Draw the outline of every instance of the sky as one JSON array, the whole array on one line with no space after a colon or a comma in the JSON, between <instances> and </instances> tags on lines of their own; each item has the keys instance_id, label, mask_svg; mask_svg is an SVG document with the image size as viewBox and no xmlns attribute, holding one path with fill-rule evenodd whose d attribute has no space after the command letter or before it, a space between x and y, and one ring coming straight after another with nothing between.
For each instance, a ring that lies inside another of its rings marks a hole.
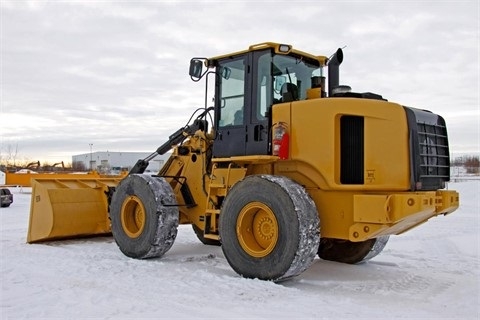
<instances>
[{"instance_id":1,"label":"sky","mask_svg":"<svg viewBox=\"0 0 480 320\"><path fill-rule=\"evenodd\" d=\"M330 56L339 47L344 48L344 61L340 68L340 83L350 85L355 92L374 92L393 102L428 110L443 116L447 124L450 141L450 151L454 154L480 152L480 108L479 104L480 52L480 6L478 0L434 1L137 1L0 1L0 162L14 158L19 162L40 161L44 163L71 162L71 155L100 151L118 151L153 152L177 129L184 126L194 110L204 106L205 82L193 83L187 73L191 57L209 57L246 49L249 45L269 41L291 44L294 48L317 55Z\"/></svg>"}]
</instances>

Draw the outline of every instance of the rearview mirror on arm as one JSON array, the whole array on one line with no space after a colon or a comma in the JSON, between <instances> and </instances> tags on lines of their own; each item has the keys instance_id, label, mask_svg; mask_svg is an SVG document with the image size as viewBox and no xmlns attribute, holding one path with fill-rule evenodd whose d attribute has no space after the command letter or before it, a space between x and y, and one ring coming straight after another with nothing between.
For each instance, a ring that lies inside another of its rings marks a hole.
<instances>
[{"instance_id":1,"label":"rearview mirror on arm","mask_svg":"<svg viewBox=\"0 0 480 320\"><path fill-rule=\"evenodd\" d=\"M193 58L190 62L189 74L192 78L199 79L202 77L203 66L204 62L201 60Z\"/></svg>"}]
</instances>

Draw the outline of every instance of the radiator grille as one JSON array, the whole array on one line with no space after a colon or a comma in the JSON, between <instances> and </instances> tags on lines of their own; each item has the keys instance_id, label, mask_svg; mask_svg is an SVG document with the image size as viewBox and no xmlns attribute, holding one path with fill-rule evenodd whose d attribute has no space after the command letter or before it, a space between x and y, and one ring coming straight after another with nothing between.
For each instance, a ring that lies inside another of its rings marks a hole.
<instances>
[{"instance_id":1,"label":"radiator grille","mask_svg":"<svg viewBox=\"0 0 480 320\"><path fill-rule=\"evenodd\" d=\"M410 108L405 108L407 112L407 116L410 129L411 165L412 169L412 189L417 190L435 190L444 188L445 184L450 178L450 164L448 138L447 131L444 119L437 115L427 111Z\"/></svg>"},{"instance_id":2,"label":"radiator grille","mask_svg":"<svg viewBox=\"0 0 480 320\"><path fill-rule=\"evenodd\" d=\"M417 126L418 130L418 134L420 154L420 180L424 186L432 185L432 182L439 178L448 181L450 173L449 151L447 134L445 124L434 124L418 123Z\"/></svg>"}]
</instances>

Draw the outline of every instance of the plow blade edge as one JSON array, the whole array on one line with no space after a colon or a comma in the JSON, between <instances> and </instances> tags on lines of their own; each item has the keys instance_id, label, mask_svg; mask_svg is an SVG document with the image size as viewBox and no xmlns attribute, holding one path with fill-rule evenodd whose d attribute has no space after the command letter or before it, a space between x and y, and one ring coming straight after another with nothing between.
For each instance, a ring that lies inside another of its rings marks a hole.
<instances>
[{"instance_id":1,"label":"plow blade edge","mask_svg":"<svg viewBox=\"0 0 480 320\"><path fill-rule=\"evenodd\" d=\"M108 214L108 197L122 178L76 178L74 179L32 179L32 192L29 225L27 237L27 242L31 243L49 240L54 240L111 234L111 229Z\"/></svg>"}]
</instances>

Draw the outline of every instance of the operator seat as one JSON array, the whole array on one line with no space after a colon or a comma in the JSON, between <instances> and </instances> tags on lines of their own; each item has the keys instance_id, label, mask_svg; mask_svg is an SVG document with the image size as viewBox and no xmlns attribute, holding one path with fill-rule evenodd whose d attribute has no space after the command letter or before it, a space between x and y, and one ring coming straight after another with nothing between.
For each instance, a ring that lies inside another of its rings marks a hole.
<instances>
[{"instance_id":1,"label":"operator seat","mask_svg":"<svg viewBox=\"0 0 480 320\"><path fill-rule=\"evenodd\" d=\"M236 111L234 115L234 120L233 125L242 125L243 123L243 106L241 109Z\"/></svg>"},{"instance_id":2,"label":"operator seat","mask_svg":"<svg viewBox=\"0 0 480 320\"><path fill-rule=\"evenodd\" d=\"M289 102L298 100L298 88L295 84L291 83L284 83L281 88L282 102Z\"/></svg>"}]
</instances>

